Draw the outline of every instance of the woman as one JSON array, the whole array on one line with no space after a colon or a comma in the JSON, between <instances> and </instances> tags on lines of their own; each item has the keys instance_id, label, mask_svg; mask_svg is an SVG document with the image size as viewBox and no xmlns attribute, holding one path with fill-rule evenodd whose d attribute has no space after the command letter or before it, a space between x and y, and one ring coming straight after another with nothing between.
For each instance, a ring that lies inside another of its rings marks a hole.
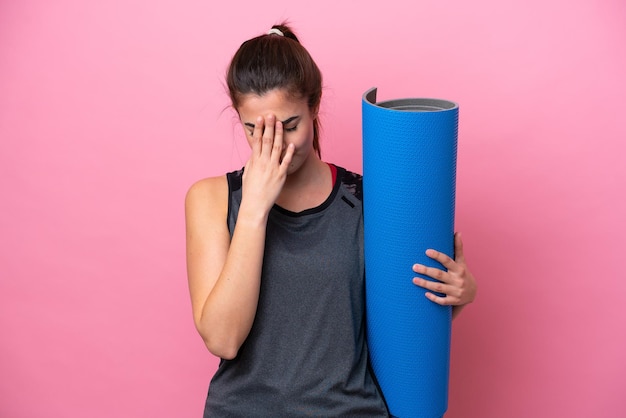
<instances>
[{"instance_id":1,"label":"woman","mask_svg":"<svg viewBox=\"0 0 626 418\"><path fill-rule=\"evenodd\" d=\"M195 324L209 351L222 359L210 386L205 407L205 417L236 416L387 416L388 412L369 366L364 327L364 284L363 231L360 176L321 160L318 113L322 91L322 76L316 64L289 27L283 24L274 26L269 33L243 43L233 58L227 74L227 82L233 107L237 111L252 151L244 169L223 176L201 180L190 188L186 201L188 276ZM455 240L456 261L431 249L426 254L442 263L448 272L415 264L412 270L439 279L437 283L416 278L412 282L428 290L426 297L438 304L453 305L453 317L476 296L476 284L464 261L461 240L457 233Z\"/></svg>"}]
</instances>

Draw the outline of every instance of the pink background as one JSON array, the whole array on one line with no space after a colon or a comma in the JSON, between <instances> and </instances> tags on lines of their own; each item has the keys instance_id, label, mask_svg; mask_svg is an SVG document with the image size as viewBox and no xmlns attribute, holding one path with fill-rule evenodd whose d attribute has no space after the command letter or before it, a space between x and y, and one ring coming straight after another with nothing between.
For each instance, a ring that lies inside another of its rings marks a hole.
<instances>
[{"instance_id":1,"label":"pink background","mask_svg":"<svg viewBox=\"0 0 626 418\"><path fill-rule=\"evenodd\" d=\"M0 1L0 416L9 418L56 417L200 417L209 380L218 362L205 349L193 326L185 272L183 199L188 186L197 179L241 167L248 151L222 85L226 64L240 43L288 17L325 74L322 148L326 160L361 171L360 101L363 91L377 85L380 100L404 97L440 97L461 103L458 185L457 229L463 231L469 263L480 283L479 298L454 324L449 417L626 417L626 334L624 249L626 201L626 125L623 121L626 65L626 4L623 0L387 1L371 3L341 1L291 2L226 2L158 0L58 1Z\"/></svg>"}]
</instances>

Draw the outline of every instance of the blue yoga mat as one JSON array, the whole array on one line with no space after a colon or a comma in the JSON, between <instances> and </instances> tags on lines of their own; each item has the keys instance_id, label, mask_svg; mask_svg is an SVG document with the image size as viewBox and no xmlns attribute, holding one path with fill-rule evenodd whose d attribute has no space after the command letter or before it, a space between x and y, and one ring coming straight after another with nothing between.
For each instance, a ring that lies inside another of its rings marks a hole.
<instances>
[{"instance_id":1,"label":"blue yoga mat","mask_svg":"<svg viewBox=\"0 0 626 418\"><path fill-rule=\"evenodd\" d=\"M453 256L456 161L458 122L458 105L449 101L434 99L400 99L376 103L376 88L364 93L362 105L363 141L364 236L365 246L367 338L373 370L392 415L398 417L442 417L447 409L450 354L451 308L439 306L424 297L425 290L412 284L414 262L444 269L442 265L426 256L425 250L432 248Z\"/></svg>"}]
</instances>

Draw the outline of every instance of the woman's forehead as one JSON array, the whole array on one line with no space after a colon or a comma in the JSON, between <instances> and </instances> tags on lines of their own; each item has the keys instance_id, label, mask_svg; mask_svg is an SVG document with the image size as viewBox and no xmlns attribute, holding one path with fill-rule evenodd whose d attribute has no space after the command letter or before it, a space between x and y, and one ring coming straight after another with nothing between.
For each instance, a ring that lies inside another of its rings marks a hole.
<instances>
[{"instance_id":1,"label":"woman's forehead","mask_svg":"<svg viewBox=\"0 0 626 418\"><path fill-rule=\"evenodd\" d=\"M244 114L254 118L261 115L265 115L270 113L274 114L280 119L286 118L301 113L308 108L307 101L303 98L298 98L289 93L285 90L272 90L261 95L254 93L249 93L242 96L240 100L240 104L237 110L243 116Z\"/></svg>"}]
</instances>

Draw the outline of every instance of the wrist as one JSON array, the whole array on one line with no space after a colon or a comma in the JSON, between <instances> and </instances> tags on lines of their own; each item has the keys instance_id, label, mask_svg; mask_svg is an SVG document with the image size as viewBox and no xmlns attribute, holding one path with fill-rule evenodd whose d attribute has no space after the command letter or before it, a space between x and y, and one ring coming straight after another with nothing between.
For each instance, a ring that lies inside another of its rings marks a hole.
<instances>
[{"instance_id":1,"label":"wrist","mask_svg":"<svg viewBox=\"0 0 626 418\"><path fill-rule=\"evenodd\" d=\"M237 223L242 222L251 226L266 226L269 214L269 210L264 210L258 206L246 205L243 201L238 212Z\"/></svg>"}]
</instances>

